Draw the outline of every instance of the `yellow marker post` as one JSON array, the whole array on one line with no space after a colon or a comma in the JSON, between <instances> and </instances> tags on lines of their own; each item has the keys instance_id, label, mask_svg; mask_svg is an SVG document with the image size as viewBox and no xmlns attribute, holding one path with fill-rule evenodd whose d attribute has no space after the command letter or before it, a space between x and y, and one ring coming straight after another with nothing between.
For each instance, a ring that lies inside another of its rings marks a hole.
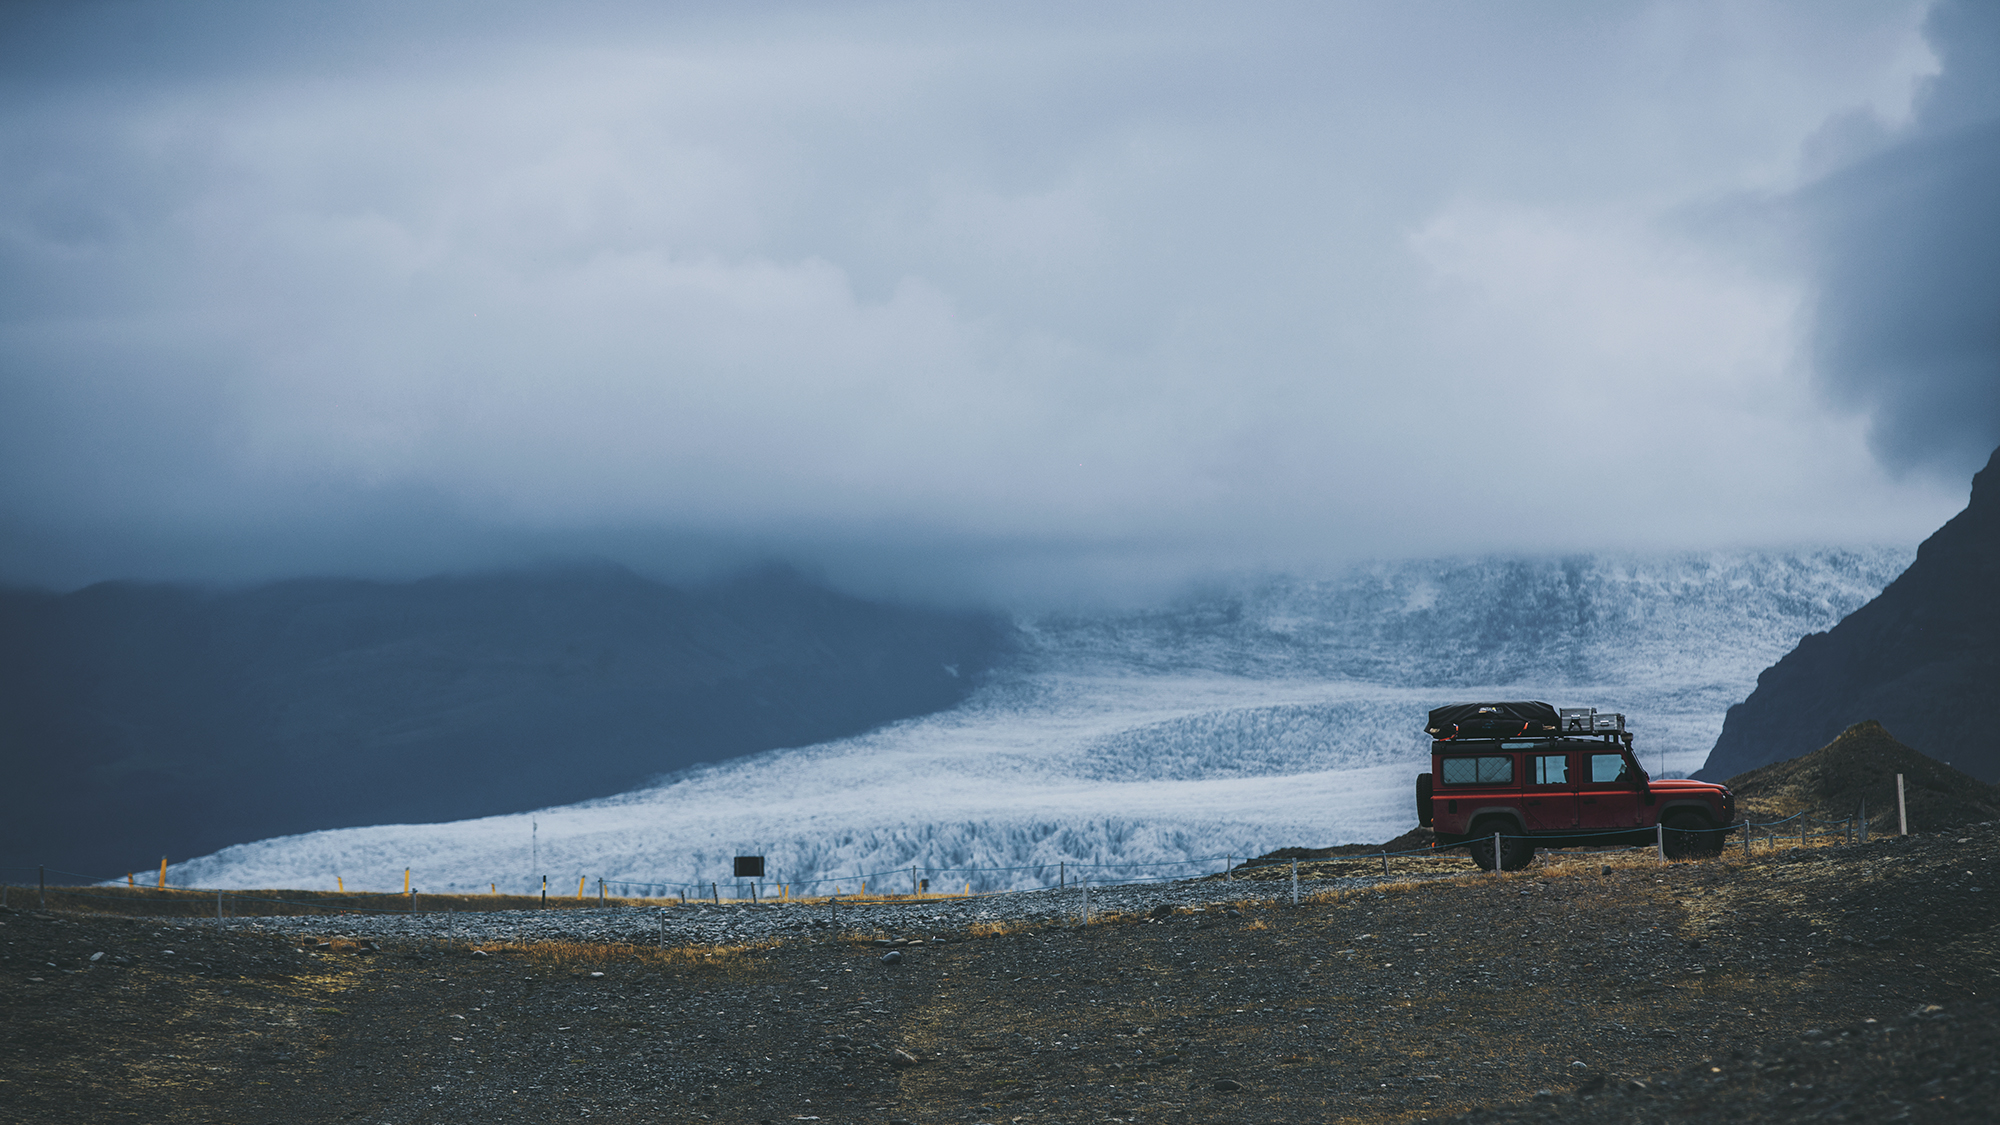
<instances>
[{"instance_id":1,"label":"yellow marker post","mask_svg":"<svg viewBox=\"0 0 2000 1125\"><path fill-rule=\"evenodd\" d=\"M128 886L136 886L134 878L134 873L128 873Z\"/></svg>"},{"instance_id":2,"label":"yellow marker post","mask_svg":"<svg viewBox=\"0 0 2000 1125\"><path fill-rule=\"evenodd\" d=\"M340 892L344 894L344 879L337 875L337 886Z\"/></svg>"},{"instance_id":3,"label":"yellow marker post","mask_svg":"<svg viewBox=\"0 0 2000 1125\"><path fill-rule=\"evenodd\" d=\"M160 890L165 890L165 878L167 863L167 857L163 855L160 865L158 886Z\"/></svg>"},{"instance_id":4,"label":"yellow marker post","mask_svg":"<svg viewBox=\"0 0 2000 1125\"><path fill-rule=\"evenodd\" d=\"M579 878L578 888L576 897L580 901L584 896L586 877L580 875Z\"/></svg>"},{"instance_id":5,"label":"yellow marker post","mask_svg":"<svg viewBox=\"0 0 2000 1125\"><path fill-rule=\"evenodd\" d=\"M406 867L403 887L403 891L406 896L410 890L411 876L410 869Z\"/></svg>"},{"instance_id":6,"label":"yellow marker post","mask_svg":"<svg viewBox=\"0 0 2000 1125\"><path fill-rule=\"evenodd\" d=\"M490 883L490 893L497 896L497 883Z\"/></svg>"}]
</instances>

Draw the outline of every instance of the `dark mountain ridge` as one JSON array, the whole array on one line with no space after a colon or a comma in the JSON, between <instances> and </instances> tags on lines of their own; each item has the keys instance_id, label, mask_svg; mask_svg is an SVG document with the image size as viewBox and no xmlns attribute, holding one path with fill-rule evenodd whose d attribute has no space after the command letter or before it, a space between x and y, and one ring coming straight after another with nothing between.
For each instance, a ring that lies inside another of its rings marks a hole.
<instances>
[{"instance_id":1,"label":"dark mountain ridge","mask_svg":"<svg viewBox=\"0 0 2000 1125\"><path fill-rule=\"evenodd\" d=\"M1857 722L1875 718L1915 748L1987 782L2000 781L2000 741L1993 732L2000 711L2000 449L1975 477L1968 506L1921 545L1914 563L1874 599L1825 632L1808 635L1785 657L1761 674L1750 697L1729 709L1720 735L1698 778L1715 780L1811 752Z\"/></svg>"},{"instance_id":2,"label":"dark mountain ridge","mask_svg":"<svg viewBox=\"0 0 2000 1125\"><path fill-rule=\"evenodd\" d=\"M558 804L624 791L664 772L784 746L809 744L956 705L1008 645L1007 629L994 617L874 604L817 587L779 569L685 591L609 566L387 582L312 578L225 592L111 581L68 594L0 591L0 757L15 797L0 830L0 865L48 864L88 874L117 874L168 855L186 859L233 843L336 826L458 819Z\"/></svg>"}]
</instances>

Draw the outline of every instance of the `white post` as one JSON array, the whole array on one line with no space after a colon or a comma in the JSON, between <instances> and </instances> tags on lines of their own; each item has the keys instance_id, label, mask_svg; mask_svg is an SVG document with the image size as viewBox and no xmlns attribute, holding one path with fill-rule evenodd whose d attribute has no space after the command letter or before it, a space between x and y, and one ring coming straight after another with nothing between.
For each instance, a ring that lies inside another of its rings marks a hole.
<instances>
[{"instance_id":1,"label":"white post","mask_svg":"<svg viewBox=\"0 0 2000 1125\"><path fill-rule=\"evenodd\" d=\"M1292 904L1295 908L1298 904L1299 893L1298 859L1293 859L1291 866L1291 894Z\"/></svg>"},{"instance_id":2,"label":"white post","mask_svg":"<svg viewBox=\"0 0 2000 1125\"><path fill-rule=\"evenodd\" d=\"M1658 857L1663 863L1667 859L1664 847L1664 828L1663 823L1656 822L1656 845L1658 853Z\"/></svg>"},{"instance_id":3,"label":"white post","mask_svg":"<svg viewBox=\"0 0 2000 1125\"><path fill-rule=\"evenodd\" d=\"M1742 825L1742 842L1744 855L1747 861L1751 855L1751 825L1747 818Z\"/></svg>"},{"instance_id":4,"label":"white post","mask_svg":"<svg viewBox=\"0 0 2000 1125\"><path fill-rule=\"evenodd\" d=\"M1493 837L1494 847L1494 866L1493 871L1497 876L1503 869L1503 861L1501 847L1501 833L1496 830Z\"/></svg>"},{"instance_id":5,"label":"white post","mask_svg":"<svg viewBox=\"0 0 2000 1125\"><path fill-rule=\"evenodd\" d=\"M1897 773L1897 794L1900 835L1908 836L1907 819L1905 797L1904 774Z\"/></svg>"}]
</instances>

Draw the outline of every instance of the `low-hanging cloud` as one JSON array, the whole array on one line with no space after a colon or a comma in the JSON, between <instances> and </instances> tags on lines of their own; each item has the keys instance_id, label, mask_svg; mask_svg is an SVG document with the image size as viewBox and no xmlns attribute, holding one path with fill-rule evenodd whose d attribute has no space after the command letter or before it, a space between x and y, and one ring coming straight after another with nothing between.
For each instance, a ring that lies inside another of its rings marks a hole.
<instances>
[{"instance_id":1,"label":"low-hanging cloud","mask_svg":"<svg viewBox=\"0 0 2000 1125\"><path fill-rule=\"evenodd\" d=\"M1798 341L1813 289L1789 264L1745 256L1687 217L1716 199L1793 191L1830 119L1858 116L1894 140L1934 59L1922 6L1684 3L1600 9L1358 6L847 6L495 8L468 31L451 5L328 6L303 25L255 6L40 6L12 16L0 110L0 443L0 578L66 584L107 576L238 578L306 571L406 572L593 552L661 570L781 554L858 583L964 593L1171 577L1214 566L1304 566L1357 555L1915 538L1964 492L1885 474L1860 454L1867 420L1895 463L1896 405L1838 343L1816 385ZM1817 323L1843 298L1834 254ZM1828 385L1864 418L1819 405Z\"/></svg>"},{"instance_id":2,"label":"low-hanging cloud","mask_svg":"<svg viewBox=\"0 0 2000 1125\"><path fill-rule=\"evenodd\" d=\"M1944 69L1920 95L1914 122L1898 136L1878 138L1874 153L1801 192L1800 204L1818 260L1814 350L1823 383L1832 400L1869 416L1871 446L1888 465L1963 478L2000 443L2000 7L1954 1L1932 11L1927 27Z\"/></svg>"}]
</instances>

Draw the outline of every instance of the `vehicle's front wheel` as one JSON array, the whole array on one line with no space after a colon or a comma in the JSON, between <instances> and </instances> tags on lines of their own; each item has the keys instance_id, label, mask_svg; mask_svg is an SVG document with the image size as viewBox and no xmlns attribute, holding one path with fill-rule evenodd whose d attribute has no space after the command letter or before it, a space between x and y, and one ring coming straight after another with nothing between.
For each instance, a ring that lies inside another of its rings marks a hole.
<instances>
[{"instance_id":1,"label":"vehicle's front wheel","mask_svg":"<svg viewBox=\"0 0 2000 1125\"><path fill-rule=\"evenodd\" d=\"M1498 860L1502 870L1518 870L1524 868L1532 861L1535 851L1533 841L1513 834L1519 830L1507 826L1498 828L1500 835ZM1495 870L1495 825L1482 824L1483 832L1475 831L1467 840L1468 851L1476 865L1483 871Z\"/></svg>"},{"instance_id":2,"label":"vehicle's front wheel","mask_svg":"<svg viewBox=\"0 0 2000 1125\"><path fill-rule=\"evenodd\" d=\"M1695 812L1684 811L1671 814L1663 821L1663 842L1666 855L1669 859L1695 858L1719 855L1723 842L1723 833L1717 830L1706 818Z\"/></svg>"}]
</instances>

